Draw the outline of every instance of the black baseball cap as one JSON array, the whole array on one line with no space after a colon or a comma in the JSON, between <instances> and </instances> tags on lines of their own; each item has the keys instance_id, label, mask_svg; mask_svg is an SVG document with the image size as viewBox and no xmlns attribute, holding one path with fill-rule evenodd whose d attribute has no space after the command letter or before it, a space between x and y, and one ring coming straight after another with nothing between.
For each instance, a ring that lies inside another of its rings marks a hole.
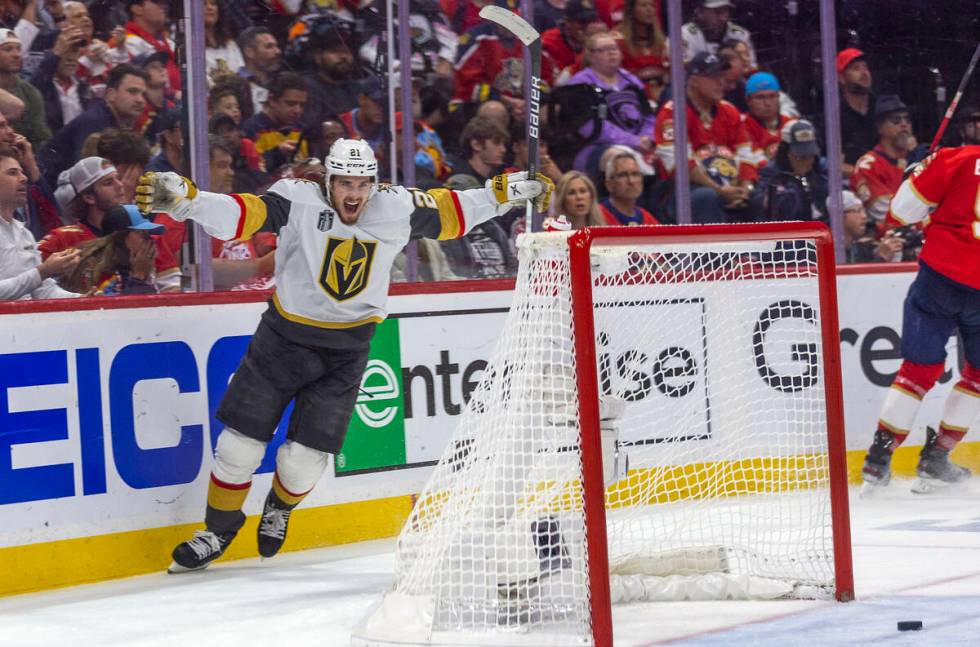
<instances>
[{"instance_id":1,"label":"black baseball cap","mask_svg":"<svg viewBox=\"0 0 980 647\"><path fill-rule=\"evenodd\" d=\"M140 55L133 58L131 63L139 67L145 67L145 66L155 62L159 62L165 66L169 63L170 59L169 53L165 51L153 51L155 52Z\"/></svg>"},{"instance_id":2,"label":"black baseball cap","mask_svg":"<svg viewBox=\"0 0 980 647\"><path fill-rule=\"evenodd\" d=\"M590 0L568 0L564 10L564 18L569 21L584 23L590 23L598 18L598 13L595 8L594 3Z\"/></svg>"},{"instance_id":3,"label":"black baseball cap","mask_svg":"<svg viewBox=\"0 0 980 647\"><path fill-rule=\"evenodd\" d=\"M894 113L909 112L908 106L902 101L898 95L882 95L877 98L875 105L874 116L877 121L889 114Z\"/></svg>"},{"instance_id":4,"label":"black baseball cap","mask_svg":"<svg viewBox=\"0 0 980 647\"><path fill-rule=\"evenodd\" d=\"M163 234L165 229L163 225L156 224L146 219L135 205L118 205L107 211L102 222L102 232L106 235L122 230L145 231L155 235Z\"/></svg>"},{"instance_id":5,"label":"black baseball cap","mask_svg":"<svg viewBox=\"0 0 980 647\"><path fill-rule=\"evenodd\" d=\"M687 63L686 68L688 76L711 76L719 74L729 69L729 63L715 54L703 51L697 54Z\"/></svg>"}]
</instances>

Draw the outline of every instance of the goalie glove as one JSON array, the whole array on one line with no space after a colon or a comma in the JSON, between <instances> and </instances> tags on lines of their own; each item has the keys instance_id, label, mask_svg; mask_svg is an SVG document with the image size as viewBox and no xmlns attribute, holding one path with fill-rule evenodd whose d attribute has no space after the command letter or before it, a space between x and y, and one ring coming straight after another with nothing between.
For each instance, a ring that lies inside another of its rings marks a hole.
<instances>
[{"instance_id":1,"label":"goalie glove","mask_svg":"<svg viewBox=\"0 0 980 647\"><path fill-rule=\"evenodd\" d=\"M173 172L149 172L142 175L137 186L135 202L140 211L146 215L153 213L166 213L178 221L185 221L189 214L192 203L199 191L192 181Z\"/></svg>"},{"instance_id":2,"label":"goalie glove","mask_svg":"<svg viewBox=\"0 0 980 647\"><path fill-rule=\"evenodd\" d=\"M535 179L527 180L527 172L522 172L499 174L487 181L486 187L498 204L497 209L497 214L502 215L515 208L523 206L527 200L534 199L536 209L540 212L547 211L554 185L550 179L541 173L537 173Z\"/></svg>"}]
</instances>

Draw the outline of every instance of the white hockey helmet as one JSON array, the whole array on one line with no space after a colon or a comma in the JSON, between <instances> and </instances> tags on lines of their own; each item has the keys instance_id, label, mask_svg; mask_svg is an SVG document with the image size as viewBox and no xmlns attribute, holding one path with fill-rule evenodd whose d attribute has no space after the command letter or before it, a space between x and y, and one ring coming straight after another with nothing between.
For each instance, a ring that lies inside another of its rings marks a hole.
<instances>
[{"instance_id":1,"label":"white hockey helmet","mask_svg":"<svg viewBox=\"0 0 980 647\"><path fill-rule=\"evenodd\" d=\"M368 200L373 196L377 189L378 175L378 166L376 157L370 145L364 140L345 139L341 138L334 142L325 161L326 171L325 180L325 195L329 203L330 197L331 176L369 176L373 178L373 185Z\"/></svg>"}]
</instances>

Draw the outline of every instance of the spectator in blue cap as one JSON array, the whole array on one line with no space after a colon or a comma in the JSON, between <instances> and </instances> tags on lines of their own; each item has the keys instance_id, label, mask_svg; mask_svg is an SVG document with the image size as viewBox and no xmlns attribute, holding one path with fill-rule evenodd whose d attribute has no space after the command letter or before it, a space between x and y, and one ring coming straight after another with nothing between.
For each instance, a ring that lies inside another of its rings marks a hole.
<instances>
[{"instance_id":1,"label":"spectator in blue cap","mask_svg":"<svg viewBox=\"0 0 980 647\"><path fill-rule=\"evenodd\" d=\"M766 72L757 72L748 78L746 85L748 112L742 116L746 131L750 138L754 163L761 169L775 154L780 142L780 134L784 125L790 121L789 117L780 113L780 94L781 88L778 80L773 74Z\"/></svg>"},{"instance_id":2,"label":"spectator in blue cap","mask_svg":"<svg viewBox=\"0 0 980 647\"><path fill-rule=\"evenodd\" d=\"M74 271L65 277L62 283L77 292L104 296L138 294L154 294L160 291L156 283L155 263L157 245L151 235L163 233L165 227L153 223L143 217L135 205L120 205L107 212L102 221L102 237L87 241L78 246L80 261Z\"/></svg>"}]
</instances>

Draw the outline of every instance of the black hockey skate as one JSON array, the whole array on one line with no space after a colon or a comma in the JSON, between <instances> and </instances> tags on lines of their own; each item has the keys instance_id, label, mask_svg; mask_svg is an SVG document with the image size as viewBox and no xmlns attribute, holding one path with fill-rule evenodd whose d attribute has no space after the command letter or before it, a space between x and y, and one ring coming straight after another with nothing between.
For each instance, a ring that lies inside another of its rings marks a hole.
<instances>
[{"instance_id":1,"label":"black hockey skate","mask_svg":"<svg viewBox=\"0 0 980 647\"><path fill-rule=\"evenodd\" d=\"M950 461L949 456L950 450L938 446L937 441L940 435L930 426L927 430L927 437L926 442L922 449L917 469L917 478L912 487L912 492L918 494L925 494L948 487L949 485L962 482L971 477L971 471Z\"/></svg>"},{"instance_id":2,"label":"black hockey skate","mask_svg":"<svg viewBox=\"0 0 980 647\"><path fill-rule=\"evenodd\" d=\"M172 553L173 562L168 569L169 573L173 574L203 569L222 555L237 533L231 532L218 534L208 530L195 531L193 538L178 545Z\"/></svg>"},{"instance_id":3,"label":"black hockey skate","mask_svg":"<svg viewBox=\"0 0 980 647\"><path fill-rule=\"evenodd\" d=\"M292 510L282 507L274 493L270 492L265 502L258 530L257 538L259 554L265 558L269 558L277 554L285 540L290 515Z\"/></svg>"},{"instance_id":4,"label":"black hockey skate","mask_svg":"<svg viewBox=\"0 0 980 647\"><path fill-rule=\"evenodd\" d=\"M894 437L886 430L880 428L876 430L873 442L867 453L862 471L863 481L861 496L865 496L880 488L887 486L890 482L891 474L890 466L894 445Z\"/></svg>"}]
</instances>

